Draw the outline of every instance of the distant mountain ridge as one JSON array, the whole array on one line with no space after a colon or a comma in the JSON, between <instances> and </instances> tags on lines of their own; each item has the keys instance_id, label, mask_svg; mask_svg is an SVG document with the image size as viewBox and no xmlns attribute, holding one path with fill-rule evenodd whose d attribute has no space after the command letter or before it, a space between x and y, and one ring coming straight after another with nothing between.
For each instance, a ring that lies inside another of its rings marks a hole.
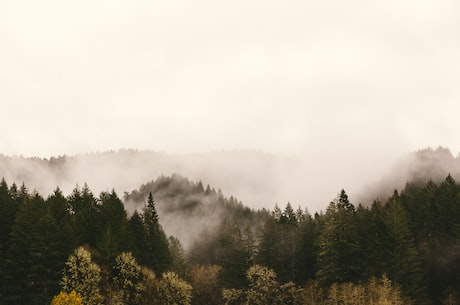
<instances>
[{"instance_id":1,"label":"distant mountain ridge","mask_svg":"<svg viewBox=\"0 0 460 305\"><path fill-rule=\"evenodd\" d=\"M186 249L196 240L200 237L204 230L213 230L225 219L243 228L249 224L256 231L260 230L264 219L261 215L269 213L265 211L256 211L245 206L238 200L232 196L228 198L224 196L220 190L216 190L208 185L204 187L201 181L196 182L192 181L185 177L175 174L171 176L161 176L154 180L140 186L140 188L129 193L125 193L124 200L127 206L132 209L141 210L144 206L149 193L153 194L161 223L168 235L172 235L178 237Z\"/></svg>"},{"instance_id":2,"label":"distant mountain ridge","mask_svg":"<svg viewBox=\"0 0 460 305\"><path fill-rule=\"evenodd\" d=\"M86 182L95 193L114 189L119 193L130 192L145 183L163 175L168 176L179 174L195 181L201 181L222 190L226 194L230 194L238 197L251 207L273 207L276 202L276 195L279 176L279 170L289 172L289 168L294 166L289 160L265 153L253 151L239 151L206 153L172 154L150 151L125 150L97 153L55 157L47 159L15 156L13 157L0 155L0 176L9 181L13 181L19 184L23 182L31 188L36 190L43 194L50 194L58 184L65 194L73 190L77 184L82 185Z\"/></svg>"},{"instance_id":3,"label":"distant mountain ridge","mask_svg":"<svg viewBox=\"0 0 460 305\"><path fill-rule=\"evenodd\" d=\"M57 185L67 195L78 185L88 184L95 193L114 189L120 194L138 189L140 185L163 176L177 175L212 186L228 196L238 197L244 204L252 208L272 208L278 203L281 207L290 202L296 207L300 205L314 212L323 209L341 188L345 188L354 203L370 204L376 198L384 199L391 195L395 188L402 189L406 183L429 180L440 181L450 173L456 180L460 181L460 157L454 157L448 149L440 147L436 149L429 148L408 154L400 159L392 168L388 167L387 174L376 173L376 175L363 177L355 173L344 173L337 175L326 163L323 167L315 165L315 160L306 162L300 157L286 157L255 151L229 151L206 153L172 154L152 151L124 150L68 156L52 157L48 159L32 157L8 156L0 155L0 176L11 182L24 183L31 189L35 189L43 195L51 194ZM317 166L313 171L311 166Z\"/></svg>"},{"instance_id":4,"label":"distant mountain ridge","mask_svg":"<svg viewBox=\"0 0 460 305\"><path fill-rule=\"evenodd\" d=\"M377 198L381 199L385 199L392 195L396 187L399 191L408 183L423 184L430 180L437 183L441 182L450 174L455 180L460 181L460 153L456 158L448 148L440 147L435 149L431 148L423 149L410 153L403 157L380 179L376 183L370 184L362 191L359 197L360 202L368 204Z\"/></svg>"}]
</instances>

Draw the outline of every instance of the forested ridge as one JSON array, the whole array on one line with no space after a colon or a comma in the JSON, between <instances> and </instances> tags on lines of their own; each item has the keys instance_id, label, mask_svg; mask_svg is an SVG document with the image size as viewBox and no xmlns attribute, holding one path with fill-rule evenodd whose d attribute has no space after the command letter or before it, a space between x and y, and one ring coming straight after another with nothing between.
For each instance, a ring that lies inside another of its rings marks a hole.
<instances>
[{"instance_id":1,"label":"forested ridge","mask_svg":"<svg viewBox=\"0 0 460 305\"><path fill-rule=\"evenodd\" d=\"M351 203L345 191L341 190L325 211L311 215L307 210L287 204L270 210L251 210L234 198L225 198L221 192L179 176L161 177L121 197L114 191L94 195L88 186L77 187L67 197L58 188L45 199L37 192L4 180L0 184L0 304L277 304L459 304L460 278L460 185L449 175L444 180L410 183L383 202L377 200L365 206ZM189 216L199 221L212 217L184 250L181 241L162 228L162 215L167 215L168 209L178 215L175 225L187 227L191 223L180 223ZM133 213L126 212L124 201L142 202ZM212 209L220 212L209 214ZM201 214L207 217L194 218Z\"/></svg>"}]
</instances>

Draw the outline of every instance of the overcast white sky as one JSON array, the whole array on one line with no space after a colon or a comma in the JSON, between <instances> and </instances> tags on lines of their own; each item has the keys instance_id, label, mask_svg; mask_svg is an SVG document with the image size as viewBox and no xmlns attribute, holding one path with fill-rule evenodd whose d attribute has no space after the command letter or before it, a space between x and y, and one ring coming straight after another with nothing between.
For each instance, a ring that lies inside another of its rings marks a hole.
<instances>
[{"instance_id":1,"label":"overcast white sky","mask_svg":"<svg viewBox=\"0 0 460 305\"><path fill-rule=\"evenodd\" d=\"M285 154L302 154L312 156L318 161L368 160L369 164L419 148L442 145L451 148L456 155L460 149L460 0L377 1L351 0L300 1L243 0L195 1L177 0L157 1L87 0L73 1L51 0L1 0L0 8L0 153L46 156L123 148L135 148L177 152L252 149Z\"/></svg>"}]
</instances>

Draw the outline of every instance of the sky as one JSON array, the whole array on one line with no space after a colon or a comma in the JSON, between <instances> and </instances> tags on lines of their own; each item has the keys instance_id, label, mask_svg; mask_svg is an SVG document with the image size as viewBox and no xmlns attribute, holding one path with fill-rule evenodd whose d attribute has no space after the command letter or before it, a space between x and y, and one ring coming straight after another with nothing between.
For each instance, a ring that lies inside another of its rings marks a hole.
<instances>
[{"instance_id":1,"label":"sky","mask_svg":"<svg viewBox=\"0 0 460 305\"><path fill-rule=\"evenodd\" d=\"M318 175L322 168L337 167L343 177L350 172L362 172L364 177L370 174L369 168L383 168L403 153L425 147L446 146L456 154L460 151L458 139L460 104L460 2L455 0L381 1L234 0L230 1L186 0L151 1L97 0L64 1L53 0L1 0L0 6L0 154L48 157L123 148L147 149L175 153L198 152L244 149L306 158L306 176L311 165L313 174Z\"/></svg>"}]
</instances>

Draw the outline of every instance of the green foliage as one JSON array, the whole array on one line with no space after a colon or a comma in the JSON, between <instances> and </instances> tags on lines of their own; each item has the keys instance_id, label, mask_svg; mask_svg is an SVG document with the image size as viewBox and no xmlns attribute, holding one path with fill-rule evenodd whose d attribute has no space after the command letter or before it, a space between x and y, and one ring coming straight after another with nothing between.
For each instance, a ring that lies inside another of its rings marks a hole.
<instances>
[{"instance_id":1,"label":"green foliage","mask_svg":"<svg viewBox=\"0 0 460 305\"><path fill-rule=\"evenodd\" d=\"M36 192L30 193L24 185L19 188L14 184L9 188L4 180L0 182L0 305L48 304L59 291L59 279L63 268L62 293L79 292L86 304L162 304L164 297L172 304L270 304L374 304L410 304L408 295L418 304L457 304L460 287L460 220L460 187L450 175L444 181L410 184L383 203L376 201L368 207L352 205L343 190L325 211L311 216L300 208L295 211L289 203L283 210L277 207L272 213L264 210L257 213L242 207L235 198L224 199L221 193L200 184L178 185L174 179L160 179L155 185L168 185L167 196L176 196L186 189L196 196L203 193L207 199L215 198L230 211L224 221L212 220L216 227L202 234L186 253L178 239L172 237L168 240L161 226L152 193L148 193L146 207L140 215L137 211L128 219L123 203L114 192L103 192L97 199L86 185L83 189L76 188L68 198L58 188L45 200ZM200 205L189 196L183 212L188 213ZM190 280L194 288L191 292L190 285L182 279ZM377 279L382 273L389 276ZM90 251L94 256L95 263L91 260ZM163 275L157 279L154 272Z\"/></svg>"},{"instance_id":2,"label":"green foliage","mask_svg":"<svg viewBox=\"0 0 460 305\"><path fill-rule=\"evenodd\" d=\"M249 283L249 288L246 292L246 301L248 305L274 304L278 294L279 290L279 284L276 280L276 275L274 271L265 267L258 265L253 265L247 272L247 279Z\"/></svg>"},{"instance_id":3,"label":"green foliage","mask_svg":"<svg viewBox=\"0 0 460 305\"><path fill-rule=\"evenodd\" d=\"M145 288L143 281L144 280L141 267L136 261L130 252L124 252L117 256L115 261L113 283L113 288L121 302L126 305L132 305L136 304Z\"/></svg>"},{"instance_id":4,"label":"green foliage","mask_svg":"<svg viewBox=\"0 0 460 305\"><path fill-rule=\"evenodd\" d=\"M61 282L62 290L68 293L74 290L82 296L84 304L91 305L97 305L102 304L103 297L99 287L101 280L101 269L96 263L92 262L91 255L90 253L82 247L78 247L75 251L68 259L65 265Z\"/></svg>"},{"instance_id":5,"label":"green foliage","mask_svg":"<svg viewBox=\"0 0 460 305\"><path fill-rule=\"evenodd\" d=\"M64 238L54 218L48 214L45 202L42 197L37 194L26 196L27 191L22 187L22 200L25 200L21 204L14 223L10 237L10 244L7 252L6 271L6 298L9 304L38 304L49 303L52 296L59 291L58 281L60 269L65 259L65 247L63 243Z\"/></svg>"},{"instance_id":6,"label":"green foliage","mask_svg":"<svg viewBox=\"0 0 460 305\"><path fill-rule=\"evenodd\" d=\"M139 263L145 265L146 261L145 247L147 238L146 231L142 218L136 210L129 220L127 226L127 230L126 234L127 238L127 248L137 259Z\"/></svg>"},{"instance_id":7,"label":"green foliage","mask_svg":"<svg viewBox=\"0 0 460 305\"><path fill-rule=\"evenodd\" d=\"M167 272L163 273L157 287L158 291L158 298L162 305L191 305L192 287L188 283L181 279L173 272Z\"/></svg>"},{"instance_id":8,"label":"green foliage","mask_svg":"<svg viewBox=\"0 0 460 305\"><path fill-rule=\"evenodd\" d=\"M73 232L71 234L73 249L83 244L88 244L91 246L95 246L100 227L99 217L99 207L97 203L97 200L87 185L85 184L81 191L77 186L68 198L68 205L71 216L70 224Z\"/></svg>"},{"instance_id":9,"label":"green foliage","mask_svg":"<svg viewBox=\"0 0 460 305\"><path fill-rule=\"evenodd\" d=\"M190 279L190 273L189 266L186 253L181 244L178 238L171 236L169 239L169 248L171 256L172 265L172 270L179 276L184 279Z\"/></svg>"},{"instance_id":10,"label":"green foliage","mask_svg":"<svg viewBox=\"0 0 460 305\"><path fill-rule=\"evenodd\" d=\"M266 267L259 265L255 265L247 270L246 276L249 284L247 288L239 290L233 289L223 289L223 297L225 301L225 304L239 304L256 305L275 304L279 304L280 296L280 285L276 279L276 275L274 271Z\"/></svg>"},{"instance_id":11,"label":"green foliage","mask_svg":"<svg viewBox=\"0 0 460 305\"><path fill-rule=\"evenodd\" d=\"M272 214L274 216L266 220L260 239L260 246L257 252L258 253L256 261L273 269L283 281L294 281L298 282L304 280L309 275L304 273L306 266L310 266L313 254L311 251L313 248L311 244L305 244L303 238L310 238L309 234L306 222L309 218L301 212L295 213L289 202L282 212L277 206ZM304 254L301 250L305 250Z\"/></svg>"},{"instance_id":12,"label":"green foliage","mask_svg":"<svg viewBox=\"0 0 460 305\"><path fill-rule=\"evenodd\" d=\"M145 243L145 262L146 266L152 269L156 272L159 273L166 271L171 267L171 255L169 251L169 246L167 238L158 220L158 216L153 198L152 193L149 193L148 200L143 212L143 221L145 228L145 234L146 238Z\"/></svg>"},{"instance_id":13,"label":"green foliage","mask_svg":"<svg viewBox=\"0 0 460 305\"><path fill-rule=\"evenodd\" d=\"M349 281L356 281L362 270L359 262L360 246L358 242L357 226L355 220L355 210L353 205L348 201L348 197L343 189L336 200L330 203L325 214L325 223L319 238L318 267L317 275L321 283L328 285L332 283L339 283Z\"/></svg>"},{"instance_id":14,"label":"green foliage","mask_svg":"<svg viewBox=\"0 0 460 305\"><path fill-rule=\"evenodd\" d=\"M409 226L409 220L403 207L399 201L399 197L395 195L387 204L386 214L384 220L386 224L389 235L392 241L391 252L389 274L392 279L401 285L404 291L411 296L419 299L420 304L427 297L423 295L423 276L419 256L415 245L413 236Z\"/></svg>"},{"instance_id":15,"label":"green foliage","mask_svg":"<svg viewBox=\"0 0 460 305\"><path fill-rule=\"evenodd\" d=\"M221 287L218 280L222 267L217 265L196 265L191 268L190 276L191 274L191 283L193 288L192 295L192 304L195 305L205 304L210 305L217 305L222 302Z\"/></svg>"}]
</instances>

